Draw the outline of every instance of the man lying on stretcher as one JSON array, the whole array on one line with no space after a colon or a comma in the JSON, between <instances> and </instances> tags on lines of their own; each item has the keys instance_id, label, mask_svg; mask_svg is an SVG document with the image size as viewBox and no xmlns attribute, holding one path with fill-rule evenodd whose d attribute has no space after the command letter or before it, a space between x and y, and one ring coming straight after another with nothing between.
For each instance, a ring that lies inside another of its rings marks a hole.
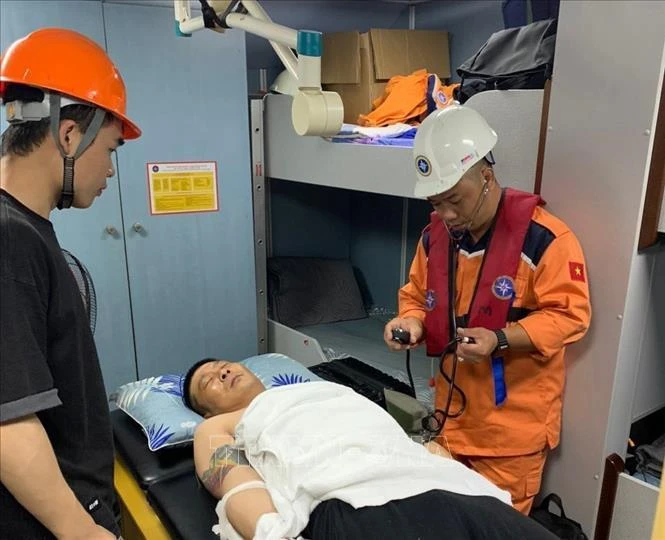
<instances>
[{"instance_id":1,"label":"man lying on stretcher","mask_svg":"<svg viewBox=\"0 0 665 540\"><path fill-rule=\"evenodd\" d=\"M335 538L348 540L373 538L400 539L554 539L550 533L512 508L509 494L454 460L437 444L427 449L411 440L392 417L377 405L344 386L328 382L309 382L266 389L257 377L241 364L222 360L204 360L191 367L184 381L184 398L187 405L207 418L196 431L194 446L196 473L209 491L218 498L219 532L223 538L281 539L302 536L313 540Z\"/></svg>"}]
</instances>

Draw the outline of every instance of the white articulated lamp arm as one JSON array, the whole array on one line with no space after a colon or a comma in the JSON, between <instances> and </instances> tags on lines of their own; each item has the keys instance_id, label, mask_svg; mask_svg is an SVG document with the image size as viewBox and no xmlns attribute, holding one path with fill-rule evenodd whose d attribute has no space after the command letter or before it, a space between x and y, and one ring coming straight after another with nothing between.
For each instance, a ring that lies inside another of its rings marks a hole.
<instances>
[{"instance_id":1,"label":"white articulated lamp arm","mask_svg":"<svg viewBox=\"0 0 665 540\"><path fill-rule=\"evenodd\" d=\"M321 70L322 36L321 32L291 29L273 22L256 0L221 1L217 0L200 0L204 15L192 18L190 4L190 0L174 0L176 32L179 36L190 36L193 32L206 28L222 32L227 28L236 28L267 39L286 68L298 83L299 92L294 97L292 109L292 120L295 131L300 135L331 136L339 133L343 120L343 107L341 99L337 93L321 91ZM297 56L293 53L294 48L297 52Z\"/></svg>"}]
</instances>

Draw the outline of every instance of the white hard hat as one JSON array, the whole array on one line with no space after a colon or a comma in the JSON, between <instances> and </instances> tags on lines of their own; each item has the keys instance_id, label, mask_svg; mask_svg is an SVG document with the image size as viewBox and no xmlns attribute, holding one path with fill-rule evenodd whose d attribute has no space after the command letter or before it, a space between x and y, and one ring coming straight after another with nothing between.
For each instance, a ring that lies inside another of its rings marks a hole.
<instances>
[{"instance_id":1,"label":"white hard hat","mask_svg":"<svg viewBox=\"0 0 665 540\"><path fill-rule=\"evenodd\" d=\"M293 77L289 71L285 69L276 77L273 83L270 87L270 90L277 93L295 96L298 92L298 81Z\"/></svg>"},{"instance_id":2,"label":"white hard hat","mask_svg":"<svg viewBox=\"0 0 665 540\"><path fill-rule=\"evenodd\" d=\"M417 180L413 196L420 198L427 198L447 191L456 185L466 171L483 158L494 148L498 138L496 133L478 112L465 106L453 105L446 108L435 111L426 118L418 129L414 142L414 163L417 174Z\"/></svg>"}]
</instances>

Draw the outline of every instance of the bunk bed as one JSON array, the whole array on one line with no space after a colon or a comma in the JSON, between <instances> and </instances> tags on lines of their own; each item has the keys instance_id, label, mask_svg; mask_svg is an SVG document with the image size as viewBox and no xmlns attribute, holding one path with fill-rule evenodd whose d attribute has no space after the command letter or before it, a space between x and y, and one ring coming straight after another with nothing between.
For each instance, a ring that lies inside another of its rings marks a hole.
<instances>
[{"instance_id":1,"label":"bunk bed","mask_svg":"<svg viewBox=\"0 0 665 540\"><path fill-rule=\"evenodd\" d=\"M410 199L413 195L414 173L412 163L412 149L407 147L364 144L347 144L323 138L297 136L291 125L291 97L281 95L267 95L264 99L264 150L265 174L267 178ZM281 352L309 366L347 356L355 358L403 382L408 382L404 355L390 352L383 341L383 328L389 317L382 309L382 314L347 320L293 327L276 318L266 317L268 346L270 351ZM544 90L484 91L472 97L466 104L482 113L499 134L499 140L494 152L497 176L503 185L527 191L534 191L540 135L540 125ZM437 369L434 360L427 358L422 347L413 351L411 364L417 397L425 405L432 406L433 392L430 381ZM401 261L394 261L395 267L408 265L412 253L403 251ZM256 260L257 268L265 268L270 254L266 252L266 258ZM255 208L255 214L261 219L270 211ZM265 207L270 209L269 192ZM256 223L256 230L261 230L262 223ZM267 222L280 216L268 216Z\"/></svg>"},{"instance_id":2,"label":"bunk bed","mask_svg":"<svg viewBox=\"0 0 665 540\"><path fill-rule=\"evenodd\" d=\"M298 183L387 195L409 200L412 196L412 150L408 148L334 143L326 139L297 137L290 126L290 97L270 95L264 99L265 159L266 177ZM539 143L541 139L541 123L544 92L537 90L486 91L471 98L466 104L482 113L500 136L494 154L497 161L495 169L501 185L534 192L538 158L542 153ZM405 380L404 356L388 352L382 338L382 327L388 317L370 316L365 319L353 320L293 328L267 317L267 334L270 350L282 352L309 366L345 355L350 355L400 379ZM597 539L622 538L639 530L644 534L650 528L659 488L623 471L624 461L617 456L610 456L606 470L607 481L603 488L598 509ZM419 349L411 356L419 401L426 402L432 397L425 383L433 372L432 362ZM656 428L640 439L631 433L633 440L651 441L662 432L662 421ZM665 200L659 230L665 233ZM396 265L408 263L412 254L405 253L406 261L395 261ZM654 292L656 299L661 297L660 292ZM661 410L654 415L663 415Z\"/></svg>"},{"instance_id":3,"label":"bunk bed","mask_svg":"<svg viewBox=\"0 0 665 540\"><path fill-rule=\"evenodd\" d=\"M270 94L264 98L265 118L264 156L266 177L319 185L409 198L413 197L413 173L410 148L336 143L320 137L298 137L291 124L291 96ZM510 90L506 91L490 91L476 94L466 104L482 113L500 136L495 151L497 176L504 179L504 185L533 192L540 132L540 123L544 90Z\"/></svg>"}]
</instances>

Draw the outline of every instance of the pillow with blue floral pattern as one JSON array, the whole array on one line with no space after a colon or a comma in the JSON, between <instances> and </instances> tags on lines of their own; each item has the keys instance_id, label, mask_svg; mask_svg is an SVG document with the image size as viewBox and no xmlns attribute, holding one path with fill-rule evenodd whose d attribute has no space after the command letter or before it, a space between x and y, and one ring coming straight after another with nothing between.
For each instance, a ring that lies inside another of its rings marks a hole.
<instances>
[{"instance_id":1,"label":"pillow with blue floral pattern","mask_svg":"<svg viewBox=\"0 0 665 540\"><path fill-rule=\"evenodd\" d=\"M111 398L116 405L140 425L147 438L149 450L154 451L172 446L192 443L196 427L204 420L201 416L184 406L182 399L182 385L184 374L166 374L128 383L118 388ZM323 380L296 361L282 354L270 353L247 358L241 362L259 378L266 388L313 381Z\"/></svg>"}]
</instances>

